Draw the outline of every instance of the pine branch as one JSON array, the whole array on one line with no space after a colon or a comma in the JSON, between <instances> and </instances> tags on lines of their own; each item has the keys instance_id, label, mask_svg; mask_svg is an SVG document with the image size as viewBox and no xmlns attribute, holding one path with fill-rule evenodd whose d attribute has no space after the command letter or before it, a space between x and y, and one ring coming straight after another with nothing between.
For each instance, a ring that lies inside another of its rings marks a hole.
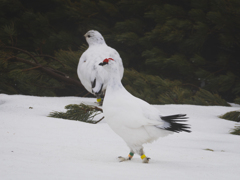
<instances>
[{"instance_id":1,"label":"pine branch","mask_svg":"<svg viewBox=\"0 0 240 180\"><path fill-rule=\"evenodd\" d=\"M8 46L0 46L0 48L4 48L17 50L22 52L28 55L34 60L36 64L40 64L39 63L37 60L32 54L25 50L19 48Z\"/></svg>"},{"instance_id":2,"label":"pine branch","mask_svg":"<svg viewBox=\"0 0 240 180\"><path fill-rule=\"evenodd\" d=\"M61 61L56 58L49 55L42 54L40 55L34 55L34 57L47 57L57 61L64 67L66 67Z\"/></svg>"},{"instance_id":3,"label":"pine branch","mask_svg":"<svg viewBox=\"0 0 240 180\"><path fill-rule=\"evenodd\" d=\"M96 124L104 119L104 115L100 120L97 121L93 124Z\"/></svg>"},{"instance_id":4,"label":"pine branch","mask_svg":"<svg viewBox=\"0 0 240 180\"><path fill-rule=\"evenodd\" d=\"M42 66L37 66L35 67L22 70L23 71L25 72L28 71L40 68Z\"/></svg>"},{"instance_id":5,"label":"pine branch","mask_svg":"<svg viewBox=\"0 0 240 180\"><path fill-rule=\"evenodd\" d=\"M77 85L75 86L83 87L81 83L79 82L81 81L78 81L69 77L70 76L67 76L63 73L61 72L48 67L44 67L44 66L37 64L39 63L34 63L28 60L14 56L11 56L13 57L7 59L7 60L11 60L10 59L18 61L23 63L28 64L35 67L32 68L40 68L38 69L46 73L54 78L67 83Z\"/></svg>"},{"instance_id":6,"label":"pine branch","mask_svg":"<svg viewBox=\"0 0 240 180\"><path fill-rule=\"evenodd\" d=\"M64 119L75 120L89 123L96 124L105 118L104 117L104 116L97 121L95 121L93 120L95 116L100 114L104 111L102 109L95 106L87 105L86 105L82 103L80 105L74 104L70 104L64 107L68 110L65 112L57 112L55 111L50 113L49 116L50 117L60 118Z\"/></svg>"},{"instance_id":7,"label":"pine branch","mask_svg":"<svg viewBox=\"0 0 240 180\"><path fill-rule=\"evenodd\" d=\"M184 86L191 86L197 89L199 89L201 88L193 84L188 83L184 83L184 84L181 85Z\"/></svg>"}]
</instances>

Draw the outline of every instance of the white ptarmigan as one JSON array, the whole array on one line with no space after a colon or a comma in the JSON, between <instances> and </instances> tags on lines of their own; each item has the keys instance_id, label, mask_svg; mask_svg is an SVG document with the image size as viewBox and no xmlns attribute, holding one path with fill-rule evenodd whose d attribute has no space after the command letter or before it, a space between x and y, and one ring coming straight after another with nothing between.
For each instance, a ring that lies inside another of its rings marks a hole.
<instances>
[{"instance_id":1,"label":"white ptarmigan","mask_svg":"<svg viewBox=\"0 0 240 180\"><path fill-rule=\"evenodd\" d=\"M126 143L130 149L129 155L125 158L120 156L119 159L121 161L129 160L133 157L134 153L136 153L141 156L143 163L148 163L150 158L146 157L144 153L142 145L146 143L150 143L160 137L163 137L173 133L174 132L179 132L183 131L188 132L192 132L188 129L191 128L186 124L180 123L186 120L185 114L180 114L168 116L161 116L159 111L148 103L140 99L135 97L128 92L124 87L121 82L121 80L116 72L119 71L117 63L114 59L110 59L106 58L103 62L98 65L102 66L108 73L109 79L107 87L103 104L103 111L106 121L113 131L119 135Z\"/></svg>"},{"instance_id":2,"label":"white ptarmigan","mask_svg":"<svg viewBox=\"0 0 240 180\"><path fill-rule=\"evenodd\" d=\"M118 68L118 72L116 72L120 79L122 79L124 70L122 60L118 52L114 49L110 47L106 44L104 39L102 35L97 31L93 30L90 30L84 35L89 46L87 50L84 52L80 58L78 66L77 71L78 76L82 84L87 90L88 91L96 96L98 101L99 102L104 95L109 77L107 72L103 68L99 66L99 64L103 59L107 58L111 58L115 60L117 64Z\"/></svg>"}]
</instances>

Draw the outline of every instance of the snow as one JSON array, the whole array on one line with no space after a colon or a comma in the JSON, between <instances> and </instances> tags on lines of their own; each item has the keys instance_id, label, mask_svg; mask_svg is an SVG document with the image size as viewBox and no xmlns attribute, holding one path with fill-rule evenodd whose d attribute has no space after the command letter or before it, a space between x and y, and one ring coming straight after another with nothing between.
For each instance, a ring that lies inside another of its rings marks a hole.
<instances>
[{"instance_id":1,"label":"snow","mask_svg":"<svg viewBox=\"0 0 240 180\"><path fill-rule=\"evenodd\" d=\"M232 107L210 106L182 105L154 105L164 115L183 113L187 113L192 129L192 133L181 133L172 135L158 140L151 144L146 144L144 149L147 156L151 157L150 164L143 164L139 156L135 155L131 161L118 163L117 156L128 156L129 150L122 139L114 133L104 121L97 124L91 124L80 122L47 117L51 111L65 111L64 107L69 104L80 104L81 102L94 103L95 98L65 97L42 97L0 94L0 180L13 180L17 179L22 180L48 180L102 179L107 180L138 179L149 179L186 180L191 179L198 180L236 180L240 178L240 136L228 134L237 123L218 118L218 116L230 111L240 110L240 106L236 105Z\"/></svg>"}]
</instances>

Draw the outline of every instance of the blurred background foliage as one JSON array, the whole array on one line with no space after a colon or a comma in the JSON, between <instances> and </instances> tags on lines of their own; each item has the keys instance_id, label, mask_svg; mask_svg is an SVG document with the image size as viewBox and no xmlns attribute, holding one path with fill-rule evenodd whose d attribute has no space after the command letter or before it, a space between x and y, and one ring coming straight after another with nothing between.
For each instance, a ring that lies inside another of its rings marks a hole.
<instances>
[{"instance_id":1,"label":"blurred background foliage","mask_svg":"<svg viewBox=\"0 0 240 180\"><path fill-rule=\"evenodd\" d=\"M132 94L154 104L173 104L228 105L227 101L239 103L240 91L240 0L234 0L134 0L43 0L39 1L25 0L0 0L0 93L46 96L91 96L82 86L78 79L76 71L79 58L88 46L83 36L87 31L92 29L97 30L103 35L108 45L116 49L122 57L125 69L123 84Z\"/></svg>"}]
</instances>

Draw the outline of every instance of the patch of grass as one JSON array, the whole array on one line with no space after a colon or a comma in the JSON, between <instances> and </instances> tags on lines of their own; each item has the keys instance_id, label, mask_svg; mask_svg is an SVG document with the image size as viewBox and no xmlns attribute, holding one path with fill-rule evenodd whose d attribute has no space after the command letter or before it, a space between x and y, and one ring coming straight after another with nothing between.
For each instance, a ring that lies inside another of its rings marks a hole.
<instances>
[{"instance_id":1,"label":"patch of grass","mask_svg":"<svg viewBox=\"0 0 240 180\"><path fill-rule=\"evenodd\" d=\"M206 148L208 149L204 149L204 150L209 151L215 152L214 151L213 149Z\"/></svg>"},{"instance_id":2,"label":"patch of grass","mask_svg":"<svg viewBox=\"0 0 240 180\"><path fill-rule=\"evenodd\" d=\"M229 120L237 122L240 122L240 111L230 111L232 112L227 112L227 113L221 116L219 116L220 118ZM230 133L230 134L239 135L240 135L240 126L235 126L235 127Z\"/></svg>"},{"instance_id":3,"label":"patch of grass","mask_svg":"<svg viewBox=\"0 0 240 180\"><path fill-rule=\"evenodd\" d=\"M50 113L48 117L62 118L63 119L73 120L85 122L95 124L101 121L104 117L97 121L93 121L94 117L99 114L102 113L102 109L95 106L86 105L82 103L80 105L74 104L70 104L64 107L68 110L65 112L59 112L55 111Z\"/></svg>"},{"instance_id":4,"label":"patch of grass","mask_svg":"<svg viewBox=\"0 0 240 180\"><path fill-rule=\"evenodd\" d=\"M232 112L227 112L227 113L221 116L220 117L220 118L229 120L237 122L240 122L240 111L230 111Z\"/></svg>"},{"instance_id":5,"label":"patch of grass","mask_svg":"<svg viewBox=\"0 0 240 180\"><path fill-rule=\"evenodd\" d=\"M237 97L234 101L234 103L239 104L240 104L240 97Z\"/></svg>"},{"instance_id":6,"label":"patch of grass","mask_svg":"<svg viewBox=\"0 0 240 180\"><path fill-rule=\"evenodd\" d=\"M238 135L240 135L240 126L234 126L236 127L232 130L231 134Z\"/></svg>"}]
</instances>

